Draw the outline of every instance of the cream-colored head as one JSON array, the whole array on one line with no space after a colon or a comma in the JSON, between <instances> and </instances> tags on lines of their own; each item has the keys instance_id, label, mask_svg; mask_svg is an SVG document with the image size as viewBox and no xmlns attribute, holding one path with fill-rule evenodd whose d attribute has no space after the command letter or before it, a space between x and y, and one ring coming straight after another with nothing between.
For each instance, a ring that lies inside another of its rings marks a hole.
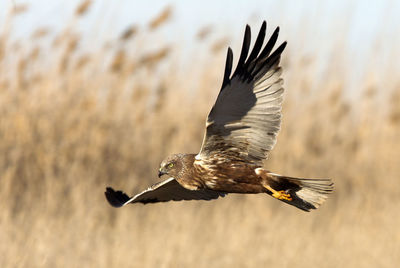
<instances>
[{"instance_id":1,"label":"cream-colored head","mask_svg":"<svg viewBox=\"0 0 400 268\"><path fill-rule=\"evenodd\" d=\"M160 177L163 175L167 175L176 179L180 177L182 172L184 168L186 155L184 154L174 154L169 156L161 162L158 175Z\"/></svg>"}]
</instances>

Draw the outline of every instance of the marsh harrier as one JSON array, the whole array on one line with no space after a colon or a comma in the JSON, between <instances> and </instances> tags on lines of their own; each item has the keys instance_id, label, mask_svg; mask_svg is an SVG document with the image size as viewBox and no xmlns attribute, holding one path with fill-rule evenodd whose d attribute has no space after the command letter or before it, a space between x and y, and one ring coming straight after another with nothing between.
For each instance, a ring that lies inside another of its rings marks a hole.
<instances>
[{"instance_id":1,"label":"marsh harrier","mask_svg":"<svg viewBox=\"0 0 400 268\"><path fill-rule=\"evenodd\" d=\"M224 75L221 89L216 101L209 114L206 123L206 130L199 154L175 154L168 157L161 163L159 170L159 176L168 175L168 179L155 184L146 190L132 197L108 187L105 193L107 199L112 206L120 207L130 203L149 203L185 200L211 200L230 193L243 193L247 194L266 193L277 199L306 211L317 208L322 204L333 189L333 184L330 179L312 179L289 177L272 173L263 167L263 160L267 159L269 152L273 149L281 123L281 114L283 95L283 81L281 77L282 70L279 64L281 55L286 45L285 41L273 51L274 46L278 38L279 28L275 30L267 43L263 46L266 30L266 24L264 20L253 48L249 54L251 30L247 24L241 52L235 71L231 75L233 58L232 49L228 48Z\"/></svg>"}]
</instances>

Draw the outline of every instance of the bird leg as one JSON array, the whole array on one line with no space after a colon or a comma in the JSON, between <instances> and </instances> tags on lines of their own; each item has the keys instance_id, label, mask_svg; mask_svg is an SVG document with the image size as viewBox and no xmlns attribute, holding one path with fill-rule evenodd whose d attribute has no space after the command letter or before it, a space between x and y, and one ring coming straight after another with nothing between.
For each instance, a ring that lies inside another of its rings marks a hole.
<instances>
[{"instance_id":1,"label":"bird leg","mask_svg":"<svg viewBox=\"0 0 400 268\"><path fill-rule=\"evenodd\" d=\"M274 190L273 188L268 185L264 185L265 188L271 192L273 197L279 199L279 200L283 200L292 201L292 197L283 190L279 191Z\"/></svg>"}]
</instances>

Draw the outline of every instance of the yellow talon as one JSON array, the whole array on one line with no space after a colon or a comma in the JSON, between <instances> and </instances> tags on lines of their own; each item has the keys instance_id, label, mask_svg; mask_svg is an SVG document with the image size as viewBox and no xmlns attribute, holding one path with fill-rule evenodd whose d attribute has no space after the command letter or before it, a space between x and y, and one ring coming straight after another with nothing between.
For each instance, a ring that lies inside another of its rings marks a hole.
<instances>
[{"instance_id":1,"label":"yellow talon","mask_svg":"<svg viewBox=\"0 0 400 268\"><path fill-rule=\"evenodd\" d=\"M279 200L283 200L292 201L292 197L284 191L283 190L279 191L277 191L272 188L268 185L267 185L263 187L265 187L265 188L271 192L273 197L279 199Z\"/></svg>"},{"instance_id":2,"label":"yellow talon","mask_svg":"<svg viewBox=\"0 0 400 268\"><path fill-rule=\"evenodd\" d=\"M272 196L280 200L285 200L292 201L292 199L290 195L291 194L286 194L286 192L282 190L283 191L276 191L276 192L272 194Z\"/></svg>"}]
</instances>

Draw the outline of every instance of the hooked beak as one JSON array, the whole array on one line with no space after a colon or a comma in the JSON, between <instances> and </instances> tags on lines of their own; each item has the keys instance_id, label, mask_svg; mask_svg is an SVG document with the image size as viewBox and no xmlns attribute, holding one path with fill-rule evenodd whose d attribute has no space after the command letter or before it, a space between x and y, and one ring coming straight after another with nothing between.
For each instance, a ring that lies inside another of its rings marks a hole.
<instances>
[{"instance_id":1,"label":"hooked beak","mask_svg":"<svg viewBox=\"0 0 400 268\"><path fill-rule=\"evenodd\" d=\"M158 176L159 178L167 173L164 172L160 169L158 173Z\"/></svg>"}]
</instances>

